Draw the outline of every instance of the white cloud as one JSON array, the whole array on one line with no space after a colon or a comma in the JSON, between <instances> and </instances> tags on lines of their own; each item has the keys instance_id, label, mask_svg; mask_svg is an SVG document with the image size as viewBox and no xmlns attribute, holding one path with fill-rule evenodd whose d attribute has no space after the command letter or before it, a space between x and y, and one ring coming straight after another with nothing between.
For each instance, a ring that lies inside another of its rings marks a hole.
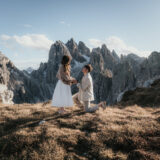
<instances>
[{"instance_id":1,"label":"white cloud","mask_svg":"<svg viewBox=\"0 0 160 160\"><path fill-rule=\"evenodd\" d=\"M65 21L60 21L61 24L65 24Z\"/></svg>"},{"instance_id":2,"label":"white cloud","mask_svg":"<svg viewBox=\"0 0 160 160\"><path fill-rule=\"evenodd\" d=\"M50 47L53 42L53 41L48 39L46 36L47 35L39 34L27 34L25 35L20 36L16 35L12 36L6 35L1 35L0 38L8 47L10 46L14 47L13 46L18 44L19 45L23 47L24 47L40 50L46 50L48 51Z\"/></svg>"},{"instance_id":3,"label":"white cloud","mask_svg":"<svg viewBox=\"0 0 160 160\"><path fill-rule=\"evenodd\" d=\"M1 35L1 39L4 41L6 41L10 39L10 36L6 35Z\"/></svg>"},{"instance_id":4,"label":"white cloud","mask_svg":"<svg viewBox=\"0 0 160 160\"><path fill-rule=\"evenodd\" d=\"M146 57L152 52L148 51L142 51L132 46L126 44L123 40L118 37L114 36L110 36L112 37L106 38L106 39L102 41L103 40L93 39L89 39L89 44L93 47L99 47L103 44L106 44L109 49L112 50L114 49L117 53L119 55L124 54L122 55L126 55L130 53L134 53L138 55L144 57Z\"/></svg>"},{"instance_id":5,"label":"white cloud","mask_svg":"<svg viewBox=\"0 0 160 160\"><path fill-rule=\"evenodd\" d=\"M34 68L38 68L40 62L46 61L48 57L48 52L50 48L50 47L54 42L48 38L47 37L46 35L40 34L26 34L20 36L16 35L12 36L8 35L0 35L0 45L2 46L4 53L6 52L15 65L19 68L22 69L26 68L30 66Z\"/></svg>"},{"instance_id":6,"label":"white cloud","mask_svg":"<svg viewBox=\"0 0 160 160\"><path fill-rule=\"evenodd\" d=\"M65 25L69 27L71 26L71 24L64 21L60 21L59 23L63 25Z\"/></svg>"},{"instance_id":7,"label":"white cloud","mask_svg":"<svg viewBox=\"0 0 160 160\"><path fill-rule=\"evenodd\" d=\"M103 43L103 41L96 39L89 39L89 44L93 47L100 47Z\"/></svg>"},{"instance_id":8,"label":"white cloud","mask_svg":"<svg viewBox=\"0 0 160 160\"><path fill-rule=\"evenodd\" d=\"M24 27L29 28L31 28L33 26L29 24L24 24Z\"/></svg>"}]
</instances>

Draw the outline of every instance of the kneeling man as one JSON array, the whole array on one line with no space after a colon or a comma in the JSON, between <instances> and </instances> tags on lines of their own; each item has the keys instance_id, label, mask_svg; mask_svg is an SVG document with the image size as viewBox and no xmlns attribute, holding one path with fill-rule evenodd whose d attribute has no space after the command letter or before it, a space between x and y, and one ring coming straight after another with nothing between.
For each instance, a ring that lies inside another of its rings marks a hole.
<instances>
[{"instance_id":1,"label":"kneeling man","mask_svg":"<svg viewBox=\"0 0 160 160\"><path fill-rule=\"evenodd\" d=\"M78 89L79 87L79 92L73 97L75 102L78 104L82 104L80 103L83 102L83 105L86 112L93 112L99 109L99 107L102 107L104 110L106 107L106 102L102 102L97 105L93 107L90 107L90 101L93 101L94 100L93 85L92 77L91 77L90 73L92 70L92 66L89 64L83 67L82 71L84 75L80 83L77 84Z\"/></svg>"}]
</instances>

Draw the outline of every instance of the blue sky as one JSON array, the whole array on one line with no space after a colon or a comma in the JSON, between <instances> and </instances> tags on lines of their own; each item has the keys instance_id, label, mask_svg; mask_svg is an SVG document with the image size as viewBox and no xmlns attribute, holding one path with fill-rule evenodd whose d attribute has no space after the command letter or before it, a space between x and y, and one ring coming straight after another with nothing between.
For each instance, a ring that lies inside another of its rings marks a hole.
<instances>
[{"instance_id":1,"label":"blue sky","mask_svg":"<svg viewBox=\"0 0 160 160\"><path fill-rule=\"evenodd\" d=\"M48 57L48 51L51 44L58 40L60 40L66 43L72 36L77 43L80 40L85 42L89 48L100 46L104 42L110 50L115 49L118 54L126 54L133 52L141 56L147 56L154 50L160 51L160 8L160 0L78 0L5 0L0 0L0 50L14 62L21 69L30 66L37 67L41 61L47 61Z\"/></svg>"}]
</instances>

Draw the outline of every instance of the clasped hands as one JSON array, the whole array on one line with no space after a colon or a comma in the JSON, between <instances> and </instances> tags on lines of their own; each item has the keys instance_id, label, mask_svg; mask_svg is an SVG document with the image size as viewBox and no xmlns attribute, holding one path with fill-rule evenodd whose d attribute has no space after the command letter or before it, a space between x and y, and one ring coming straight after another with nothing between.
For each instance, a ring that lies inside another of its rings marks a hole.
<instances>
[{"instance_id":1,"label":"clasped hands","mask_svg":"<svg viewBox=\"0 0 160 160\"><path fill-rule=\"evenodd\" d=\"M77 84L78 82L75 78L73 81L72 79L72 84Z\"/></svg>"}]
</instances>

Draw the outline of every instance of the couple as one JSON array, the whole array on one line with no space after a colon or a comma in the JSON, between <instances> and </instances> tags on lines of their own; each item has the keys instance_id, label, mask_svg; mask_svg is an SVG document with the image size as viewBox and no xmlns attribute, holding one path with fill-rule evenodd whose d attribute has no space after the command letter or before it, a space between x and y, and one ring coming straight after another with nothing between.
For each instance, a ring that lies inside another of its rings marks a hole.
<instances>
[{"instance_id":1,"label":"couple","mask_svg":"<svg viewBox=\"0 0 160 160\"><path fill-rule=\"evenodd\" d=\"M70 64L71 60L70 56L64 55L62 59L61 64L59 67L59 69L57 75L58 81L55 88L52 100L52 106L57 107L59 108L58 112L61 114L65 112L65 107L73 107L73 102L71 90L71 85L73 84L77 84L78 89L79 87L79 91L74 97L74 101L80 105L80 104L83 105L86 112L93 112L99 109L99 107L102 107L104 110L106 106L106 102L102 102L97 105L93 107L90 107L90 101L92 101L94 100L93 89L92 76L91 78L90 72L92 71L92 67L89 64L84 66L82 70L82 71L84 75L81 82L79 84L76 79L70 76L71 67Z\"/></svg>"}]
</instances>

